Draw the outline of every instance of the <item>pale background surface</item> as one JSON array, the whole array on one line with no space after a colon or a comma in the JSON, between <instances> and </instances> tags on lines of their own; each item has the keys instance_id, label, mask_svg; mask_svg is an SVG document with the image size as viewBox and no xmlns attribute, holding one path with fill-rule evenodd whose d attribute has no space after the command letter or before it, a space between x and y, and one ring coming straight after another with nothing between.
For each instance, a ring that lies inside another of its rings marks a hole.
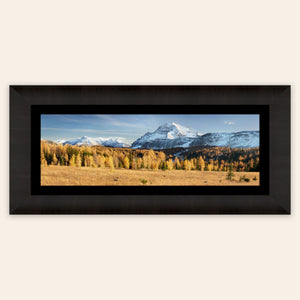
<instances>
[{"instance_id":1,"label":"pale background surface","mask_svg":"<svg viewBox=\"0 0 300 300\"><path fill-rule=\"evenodd\" d=\"M299 177L295 170L300 170L299 159L294 153L299 152L299 102L297 102L297 89L300 85L299 32L300 25L299 14L300 8L298 0L209 1L23 1L0 1L0 82L1 112L0 123L2 142L0 156L2 160L1 177L0 226L0 298L5 300L28 299L32 300L123 299L137 300L144 299L206 299L254 300L281 299L300 300L299 276L300 264L300 242L299 183ZM9 84L292 84L293 163L292 216L8 216L8 112Z\"/></svg>"}]
</instances>

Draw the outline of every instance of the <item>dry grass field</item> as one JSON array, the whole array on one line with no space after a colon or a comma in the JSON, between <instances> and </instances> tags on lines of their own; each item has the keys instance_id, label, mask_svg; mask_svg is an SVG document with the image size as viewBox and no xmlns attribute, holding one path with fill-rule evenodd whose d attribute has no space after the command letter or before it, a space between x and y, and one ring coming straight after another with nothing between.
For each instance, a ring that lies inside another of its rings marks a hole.
<instances>
[{"instance_id":1,"label":"dry grass field","mask_svg":"<svg viewBox=\"0 0 300 300\"><path fill-rule=\"evenodd\" d=\"M177 170L168 171L156 170L139 170L117 169L111 170L107 168L77 167L55 166L41 166L41 185L46 186L74 186L87 185L122 186L161 185L165 186L188 185L199 186L240 185L245 185L250 186L259 185L259 172L234 172L234 177L232 181L226 179L227 172L209 172ZM251 180L248 182L238 180L244 175ZM257 180L253 180L256 176Z\"/></svg>"}]
</instances>

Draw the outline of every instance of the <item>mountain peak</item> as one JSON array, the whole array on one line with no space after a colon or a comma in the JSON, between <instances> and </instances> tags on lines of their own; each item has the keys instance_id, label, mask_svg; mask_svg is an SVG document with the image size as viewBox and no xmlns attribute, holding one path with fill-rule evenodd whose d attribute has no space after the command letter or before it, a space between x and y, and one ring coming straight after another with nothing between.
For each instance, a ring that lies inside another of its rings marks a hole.
<instances>
[{"instance_id":1,"label":"mountain peak","mask_svg":"<svg viewBox=\"0 0 300 300\"><path fill-rule=\"evenodd\" d=\"M181 137L193 138L197 136L198 132L191 128L183 126L177 123L173 122L168 122L163 125L159 126L157 130L152 133L162 135L158 138L170 139L173 139Z\"/></svg>"},{"instance_id":2,"label":"mountain peak","mask_svg":"<svg viewBox=\"0 0 300 300\"><path fill-rule=\"evenodd\" d=\"M179 123L173 122L168 122L158 127L159 128L174 128L174 127L178 129L178 128L183 127L183 128L187 128L187 127L177 124Z\"/></svg>"},{"instance_id":3,"label":"mountain peak","mask_svg":"<svg viewBox=\"0 0 300 300\"><path fill-rule=\"evenodd\" d=\"M169 126L174 125L172 126L177 126L178 124L174 122L168 122L163 125L161 126Z\"/></svg>"},{"instance_id":4,"label":"mountain peak","mask_svg":"<svg viewBox=\"0 0 300 300\"><path fill-rule=\"evenodd\" d=\"M93 138L85 136L82 137L73 139L56 141L58 142L57 143L73 145L88 145L90 146L101 145L109 147L129 147L130 145L124 141L124 139L116 137L102 138L104 137Z\"/></svg>"},{"instance_id":5,"label":"mountain peak","mask_svg":"<svg viewBox=\"0 0 300 300\"><path fill-rule=\"evenodd\" d=\"M167 122L157 128L154 132L150 132L146 134L134 142L132 145L133 148L137 148L144 147L147 143L147 147L160 148L165 148L161 145L162 141L170 146L170 148L176 145L187 145L187 143L191 142L191 139L195 138L199 135L196 131L192 129L178 124L174 122Z\"/></svg>"},{"instance_id":6,"label":"mountain peak","mask_svg":"<svg viewBox=\"0 0 300 300\"><path fill-rule=\"evenodd\" d=\"M184 148L196 146L211 146L237 148L248 148L259 147L259 131L245 131L230 133L216 132L218 133L209 133L202 135L191 128L183 126L175 122L168 122L158 127L154 132L148 132L132 143L131 147L134 149L140 148L147 149L160 149L177 148L179 147ZM115 137L102 137L94 138L83 136L83 137L74 139L57 141L57 143L75 145L88 145L92 146L97 145L101 145L109 147L130 147L123 138Z\"/></svg>"}]
</instances>

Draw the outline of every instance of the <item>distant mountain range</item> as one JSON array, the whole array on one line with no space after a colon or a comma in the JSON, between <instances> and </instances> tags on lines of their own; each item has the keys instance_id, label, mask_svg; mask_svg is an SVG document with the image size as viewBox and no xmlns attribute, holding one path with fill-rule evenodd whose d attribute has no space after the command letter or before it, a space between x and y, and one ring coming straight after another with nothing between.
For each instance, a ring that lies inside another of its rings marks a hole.
<instances>
[{"instance_id":1,"label":"distant mountain range","mask_svg":"<svg viewBox=\"0 0 300 300\"><path fill-rule=\"evenodd\" d=\"M173 122L170 122L158 127L154 132L149 132L144 135L135 141L130 145L124 142L123 138L90 138L85 136L77 139L63 140L57 141L57 143L76 145L101 145L109 147L130 147L136 149L167 149L180 147L185 148L195 146L214 146L236 148L248 148L259 147L259 131L245 131L230 133L208 133L203 135L192 129Z\"/></svg>"},{"instance_id":2,"label":"distant mountain range","mask_svg":"<svg viewBox=\"0 0 300 300\"><path fill-rule=\"evenodd\" d=\"M101 138L103 137L95 138L90 138L86 136L82 136L84 137L67 140L61 140L57 141L57 143L73 145L87 145L91 146L98 145L102 145L108 147L130 147L130 144L126 144L122 139L123 138Z\"/></svg>"},{"instance_id":3,"label":"distant mountain range","mask_svg":"<svg viewBox=\"0 0 300 300\"><path fill-rule=\"evenodd\" d=\"M232 148L250 148L259 147L259 131L240 131L242 132L228 133L211 133L205 134L195 139L189 146L199 146L203 145L216 146L222 147L224 146Z\"/></svg>"},{"instance_id":4,"label":"distant mountain range","mask_svg":"<svg viewBox=\"0 0 300 300\"><path fill-rule=\"evenodd\" d=\"M210 133L202 135L194 130L190 128L182 126L173 122L171 123L167 123L161 126L155 131L151 133L149 132L134 142L131 146L132 148L155 149L166 149L178 147L207 146L220 146L234 148L248 148L259 147L259 131L246 131L231 133Z\"/></svg>"}]
</instances>

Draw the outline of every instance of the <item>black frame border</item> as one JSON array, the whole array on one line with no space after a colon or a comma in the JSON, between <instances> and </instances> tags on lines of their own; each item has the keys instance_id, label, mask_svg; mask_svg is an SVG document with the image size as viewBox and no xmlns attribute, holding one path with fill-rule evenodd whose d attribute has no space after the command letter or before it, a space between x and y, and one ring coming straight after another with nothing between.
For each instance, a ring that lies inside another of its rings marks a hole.
<instances>
[{"instance_id":1,"label":"black frame border","mask_svg":"<svg viewBox=\"0 0 300 300\"><path fill-rule=\"evenodd\" d=\"M269 191L269 161L268 157L269 149L269 105L161 105L59 105L32 105L31 108L31 167L31 191L32 195L268 195ZM41 123L41 114L96 114L104 114L199 114L255 114L260 115L260 186L40 186L40 161L36 159L40 155Z\"/></svg>"},{"instance_id":2,"label":"black frame border","mask_svg":"<svg viewBox=\"0 0 300 300\"><path fill-rule=\"evenodd\" d=\"M164 214L290 214L290 86L10 86L10 214ZM41 105L58 105L62 108L67 105L182 105L182 107L192 105L211 105L215 107L222 105L255 106L269 106L270 128L268 156L270 162L269 167L269 193L265 194L249 193L242 195L232 194L228 195L213 193L198 195L187 195L184 191L175 195L170 194L136 195L132 194L124 195L109 194L69 195L52 195L48 193L43 195L34 195L31 191L31 156L35 151L31 152L31 129L36 130L36 125L32 124L31 109Z\"/></svg>"}]
</instances>

